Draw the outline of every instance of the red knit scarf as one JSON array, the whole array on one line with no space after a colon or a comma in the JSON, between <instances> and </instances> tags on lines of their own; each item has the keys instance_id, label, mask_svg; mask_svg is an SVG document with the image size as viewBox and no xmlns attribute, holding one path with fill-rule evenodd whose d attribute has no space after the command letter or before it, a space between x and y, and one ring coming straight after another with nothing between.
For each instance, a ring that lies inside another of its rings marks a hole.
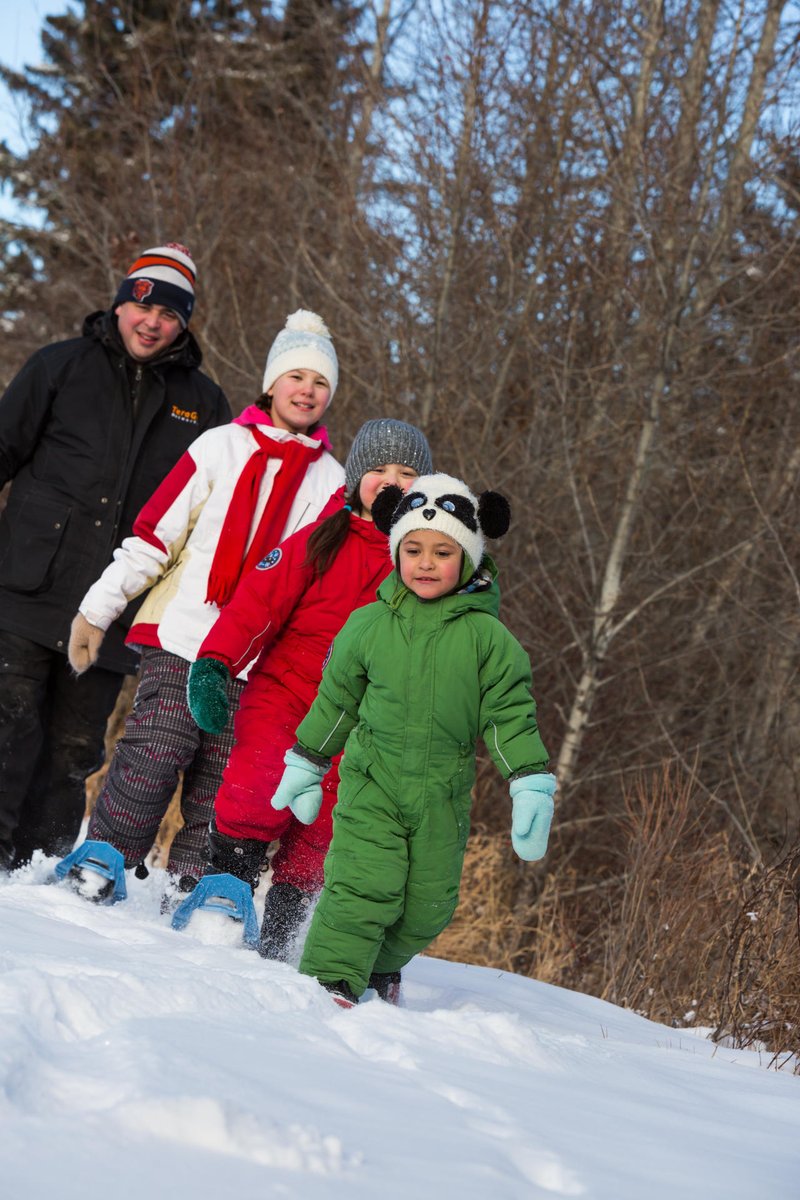
<instances>
[{"instance_id":1,"label":"red knit scarf","mask_svg":"<svg viewBox=\"0 0 800 1200\"><path fill-rule=\"evenodd\" d=\"M229 602L240 578L259 562L280 540L293 502L300 484L310 464L324 453L322 446L310 447L293 438L283 441L268 437L250 425L249 430L259 447L250 457L237 482L222 528L209 575L206 602L213 602L220 608ZM245 557L245 551L259 496L261 483L270 458L279 458L283 460L274 479L267 503L255 534Z\"/></svg>"}]
</instances>

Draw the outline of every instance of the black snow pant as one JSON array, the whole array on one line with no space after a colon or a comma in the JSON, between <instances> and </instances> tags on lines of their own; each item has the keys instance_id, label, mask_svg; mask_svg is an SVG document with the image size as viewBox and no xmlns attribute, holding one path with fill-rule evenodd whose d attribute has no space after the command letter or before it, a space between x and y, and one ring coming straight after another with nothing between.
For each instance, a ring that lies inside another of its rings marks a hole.
<instances>
[{"instance_id":1,"label":"black snow pant","mask_svg":"<svg viewBox=\"0 0 800 1200\"><path fill-rule=\"evenodd\" d=\"M221 735L204 734L194 722L187 704L186 689L190 663L175 654L153 648L142 649L140 679L123 735L119 740L89 824L88 837L109 842L124 855L127 868L142 862L151 850L163 818L184 772L180 803L183 826L173 838L167 868L172 875L202 876L208 827L224 769L233 746L233 720L244 685L242 679L229 682L230 718Z\"/></svg>"},{"instance_id":2,"label":"black snow pant","mask_svg":"<svg viewBox=\"0 0 800 1200\"><path fill-rule=\"evenodd\" d=\"M37 847L49 854L67 854L78 835L85 811L85 779L103 764L106 726L125 677L122 673L95 668L75 678L65 654L40 645L28 639L0 630L0 846L11 852L14 866L27 862Z\"/></svg>"}]
</instances>

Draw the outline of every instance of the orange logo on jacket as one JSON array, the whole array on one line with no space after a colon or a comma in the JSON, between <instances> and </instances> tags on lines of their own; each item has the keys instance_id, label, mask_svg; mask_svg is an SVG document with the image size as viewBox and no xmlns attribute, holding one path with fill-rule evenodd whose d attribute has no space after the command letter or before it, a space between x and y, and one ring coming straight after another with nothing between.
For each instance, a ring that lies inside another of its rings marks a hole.
<instances>
[{"instance_id":1,"label":"orange logo on jacket","mask_svg":"<svg viewBox=\"0 0 800 1200\"><path fill-rule=\"evenodd\" d=\"M171 410L171 416L176 419L184 422L198 424L199 415L196 410L185 410L173 404Z\"/></svg>"}]
</instances>

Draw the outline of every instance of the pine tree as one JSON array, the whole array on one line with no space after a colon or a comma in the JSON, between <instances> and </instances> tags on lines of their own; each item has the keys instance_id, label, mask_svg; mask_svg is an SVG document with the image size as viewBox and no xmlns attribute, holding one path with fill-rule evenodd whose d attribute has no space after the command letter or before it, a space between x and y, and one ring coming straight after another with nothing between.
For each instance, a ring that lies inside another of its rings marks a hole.
<instances>
[{"instance_id":1,"label":"pine tree","mask_svg":"<svg viewBox=\"0 0 800 1200\"><path fill-rule=\"evenodd\" d=\"M107 303L138 248L168 240L184 241L197 261L199 302L194 325L207 351L206 364L220 377L236 406L257 396L265 346L293 306L316 306L329 313L336 290L326 272L330 256L342 246L342 213L353 209L341 190L352 190L349 172L340 170L363 89L363 49L356 36L356 9L345 0L290 0L279 19L268 5L236 0L83 0L82 11L47 18L42 35L44 66L2 72L7 86L27 106L31 148L16 155L3 146L0 175L17 201L43 213L41 226L0 229L0 292L5 328L0 333L0 363L6 380L35 345L75 333L84 314ZM368 238L359 238L356 254L368 254Z\"/></svg>"}]
</instances>

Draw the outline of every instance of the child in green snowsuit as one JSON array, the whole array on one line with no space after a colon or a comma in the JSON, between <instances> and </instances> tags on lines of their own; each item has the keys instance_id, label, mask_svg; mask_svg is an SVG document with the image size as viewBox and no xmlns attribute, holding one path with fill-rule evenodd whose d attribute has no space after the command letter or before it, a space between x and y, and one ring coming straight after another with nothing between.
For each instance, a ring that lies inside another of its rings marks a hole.
<instances>
[{"instance_id":1,"label":"child in green snowsuit","mask_svg":"<svg viewBox=\"0 0 800 1200\"><path fill-rule=\"evenodd\" d=\"M505 499L491 491L477 499L460 480L440 474L418 478L404 497L398 488L386 488L373 507L374 522L388 534L395 571L379 586L378 600L354 613L337 636L314 703L297 730L297 744L285 756L286 769L271 804L277 809L289 807L300 820L311 824L320 809L321 781L333 757L344 747L332 843L326 859L324 887L306 939L300 970L317 978L344 1007L353 1004L369 985L386 999L398 999L400 969L447 926L455 912L468 833L477 741L480 736L503 777L511 782L513 849L529 862L545 855L556 784L537 726L529 660L521 645L498 619L499 595L494 564L484 553L484 537L505 534L511 517Z\"/></svg>"}]
</instances>

